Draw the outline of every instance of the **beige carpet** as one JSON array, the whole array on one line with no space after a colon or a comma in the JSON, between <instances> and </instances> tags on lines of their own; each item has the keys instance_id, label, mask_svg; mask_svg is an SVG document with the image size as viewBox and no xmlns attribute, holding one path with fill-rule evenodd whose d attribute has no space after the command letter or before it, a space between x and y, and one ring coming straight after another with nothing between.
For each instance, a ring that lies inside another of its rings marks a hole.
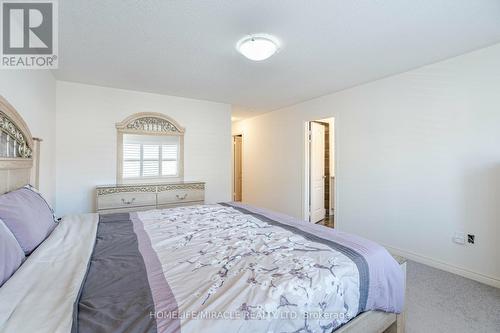
<instances>
[{"instance_id":1,"label":"beige carpet","mask_svg":"<svg viewBox=\"0 0 500 333\"><path fill-rule=\"evenodd\" d=\"M491 333L500 332L500 290L465 278L417 263L409 261L407 269L407 322L406 329L407 333L469 333Z\"/></svg>"}]
</instances>

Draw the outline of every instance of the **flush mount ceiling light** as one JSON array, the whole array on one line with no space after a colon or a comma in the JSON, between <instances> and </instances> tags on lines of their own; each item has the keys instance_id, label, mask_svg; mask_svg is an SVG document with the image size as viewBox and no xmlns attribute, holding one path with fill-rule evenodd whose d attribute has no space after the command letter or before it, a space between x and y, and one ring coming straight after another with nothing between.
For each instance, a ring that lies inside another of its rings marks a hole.
<instances>
[{"instance_id":1,"label":"flush mount ceiling light","mask_svg":"<svg viewBox=\"0 0 500 333\"><path fill-rule=\"evenodd\" d=\"M278 40L274 37L266 34L256 34L254 35L246 36L237 43L236 47L238 51L244 56L249 59L255 61L261 61L266 59L270 57L276 53L279 49L279 44Z\"/></svg>"}]
</instances>

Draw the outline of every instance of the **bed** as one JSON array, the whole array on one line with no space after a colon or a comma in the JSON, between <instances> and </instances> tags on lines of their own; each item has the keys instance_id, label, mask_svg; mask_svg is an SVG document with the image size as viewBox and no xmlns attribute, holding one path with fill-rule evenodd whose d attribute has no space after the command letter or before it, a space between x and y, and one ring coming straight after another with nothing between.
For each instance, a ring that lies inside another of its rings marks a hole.
<instances>
[{"instance_id":1,"label":"bed","mask_svg":"<svg viewBox=\"0 0 500 333\"><path fill-rule=\"evenodd\" d=\"M363 238L301 221L263 209L236 203L219 203L140 212L102 215L86 214L65 216L0 289L0 332L308 332L404 332L404 317L405 264L403 259L393 257L382 247ZM39 140L33 140L28 128L17 112L4 99L0 99L0 108L4 133L21 134L29 154L0 158L1 192L8 192L28 183L38 184Z\"/></svg>"}]
</instances>

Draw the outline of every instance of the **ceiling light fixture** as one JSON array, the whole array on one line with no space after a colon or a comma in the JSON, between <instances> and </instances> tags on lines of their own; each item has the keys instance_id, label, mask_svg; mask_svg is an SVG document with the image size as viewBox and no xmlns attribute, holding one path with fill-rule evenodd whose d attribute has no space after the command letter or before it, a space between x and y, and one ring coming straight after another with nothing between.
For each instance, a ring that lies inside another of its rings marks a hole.
<instances>
[{"instance_id":1,"label":"ceiling light fixture","mask_svg":"<svg viewBox=\"0 0 500 333\"><path fill-rule=\"evenodd\" d=\"M247 36L237 42L236 49L244 56L249 59L255 61L261 61L267 59L276 53L279 49L279 44L278 40L274 37L266 34L257 34L253 35Z\"/></svg>"}]
</instances>

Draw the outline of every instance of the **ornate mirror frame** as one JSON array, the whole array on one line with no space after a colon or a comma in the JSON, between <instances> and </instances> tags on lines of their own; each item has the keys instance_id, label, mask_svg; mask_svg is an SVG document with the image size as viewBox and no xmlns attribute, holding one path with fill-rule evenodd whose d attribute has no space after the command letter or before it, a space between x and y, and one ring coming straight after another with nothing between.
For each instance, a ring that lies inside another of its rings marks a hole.
<instances>
[{"instance_id":1,"label":"ornate mirror frame","mask_svg":"<svg viewBox=\"0 0 500 333\"><path fill-rule=\"evenodd\" d=\"M2 138L7 136L15 142L16 152L14 157L6 157L5 151L7 146L4 142L0 144L0 193L4 193L16 189L25 185L30 184L38 188L39 186L39 175L40 145L41 139L33 138L29 129L26 123L12 105L4 98L0 95L0 131Z\"/></svg>"},{"instance_id":2,"label":"ornate mirror frame","mask_svg":"<svg viewBox=\"0 0 500 333\"><path fill-rule=\"evenodd\" d=\"M161 177L152 180L155 181L163 179L180 180L184 178L184 137L185 129L181 126L173 119L161 113L149 112L142 112L131 115L121 122L116 124L117 134L117 184L122 184L125 182L129 183L123 179L123 134L133 134L155 136L179 136L179 141L178 177ZM137 183L137 181L130 181L130 183Z\"/></svg>"}]
</instances>

